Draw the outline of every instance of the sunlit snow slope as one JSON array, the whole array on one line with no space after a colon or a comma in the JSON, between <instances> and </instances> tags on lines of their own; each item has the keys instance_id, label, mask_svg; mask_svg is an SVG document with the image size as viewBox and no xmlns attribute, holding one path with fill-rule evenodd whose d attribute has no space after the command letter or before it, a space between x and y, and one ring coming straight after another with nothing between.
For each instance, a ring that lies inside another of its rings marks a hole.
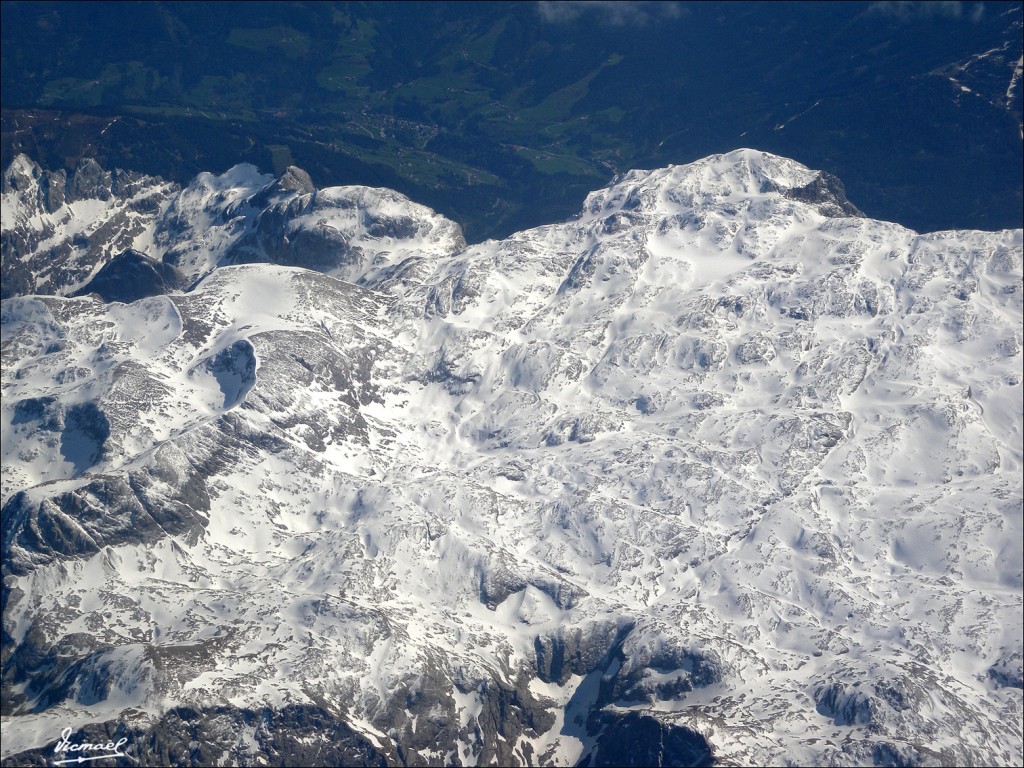
<instances>
[{"instance_id":1,"label":"sunlit snow slope","mask_svg":"<svg viewBox=\"0 0 1024 768\"><path fill-rule=\"evenodd\" d=\"M200 179L168 200L149 225L146 257L175 267L196 287L126 303L30 294L3 301L3 757L33 760L71 724L85 737L124 734L138 763L416 764L1018 764L1022 758L1022 231L921 234L860 216L834 178L770 154L743 149L685 166L630 173L589 196L577 219L465 248L455 224L384 189L313 190L298 170L277 181L244 167Z\"/></svg>"}]
</instances>

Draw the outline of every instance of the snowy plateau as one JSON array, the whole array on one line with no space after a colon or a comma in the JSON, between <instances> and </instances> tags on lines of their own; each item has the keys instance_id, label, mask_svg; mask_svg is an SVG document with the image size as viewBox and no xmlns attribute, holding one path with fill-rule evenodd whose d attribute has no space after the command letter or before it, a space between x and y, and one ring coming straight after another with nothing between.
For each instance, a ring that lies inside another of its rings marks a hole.
<instances>
[{"instance_id":1,"label":"snowy plateau","mask_svg":"<svg viewBox=\"0 0 1024 768\"><path fill-rule=\"evenodd\" d=\"M590 195L576 218L468 247L457 224L389 189L315 186L295 167L278 179L241 165L219 176L202 174L186 187L84 161L75 173L46 171L19 155L3 177L3 764L49 764L65 727L74 743L128 740L123 749L137 765L1021 765L1022 758L1022 231L919 233L862 215L832 175L747 148L686 165L625 174Z\"/></svg>"}]
</instances>

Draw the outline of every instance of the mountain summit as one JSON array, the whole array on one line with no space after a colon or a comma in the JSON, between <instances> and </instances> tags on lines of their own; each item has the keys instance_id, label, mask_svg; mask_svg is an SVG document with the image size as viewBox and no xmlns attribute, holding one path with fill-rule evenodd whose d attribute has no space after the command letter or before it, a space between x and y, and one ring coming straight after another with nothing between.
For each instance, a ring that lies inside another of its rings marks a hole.
<instances>
[{"instance_id":1,"label":"mountain summit","mask_svg":"<svg viewBox=\"0 0 1024 768\"><path fill-rule=\"evenodd\" d=\"M178 189L144 178L132 195L40 203L46 173L23 158L4 178L4 269L29 288L3 300L3 759L14 766L44 759L66 726L79 742L124 738L138 764L673 765L750 764L1015 764L1022 759L1022 231L918 233L860 215L835 177L760 151L740 150L683 166L628 173L589 196L576 218L467 247L456 224L394 192L355 186L316 190L297 169L276 180L244 165ZM150 281L150 294L129 303L85 286L133 280L124 264L173 267L180 289ZM139 224L86 265L74 238L94 240L116 214Z\"/></svg>"}]
</instances>

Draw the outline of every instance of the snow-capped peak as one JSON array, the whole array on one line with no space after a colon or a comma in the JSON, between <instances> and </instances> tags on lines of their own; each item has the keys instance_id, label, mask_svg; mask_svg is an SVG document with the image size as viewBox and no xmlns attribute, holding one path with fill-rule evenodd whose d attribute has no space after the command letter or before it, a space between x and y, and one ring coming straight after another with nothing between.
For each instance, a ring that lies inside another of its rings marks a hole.
<instances>
[{"instance_id":1,"label":"snow-capped peak","mask_svg":"<svg viewBox=\"0 0 1024 768\"><path fill-rule=\"evenodd\" d=\"M584 206L583 216L605 216L622 211L633 211L650 215L668 215L690 213L707 208L732 207L770 200L799 200L816 206L825 216L864 215L846 200L842 184L829 174L809 169L795 161L752 149L740 149L724 154L714 155L687 165L676 165L650 171L633 170L617 178L606 188L590 194Z\"/></svg>"}]
</instances>

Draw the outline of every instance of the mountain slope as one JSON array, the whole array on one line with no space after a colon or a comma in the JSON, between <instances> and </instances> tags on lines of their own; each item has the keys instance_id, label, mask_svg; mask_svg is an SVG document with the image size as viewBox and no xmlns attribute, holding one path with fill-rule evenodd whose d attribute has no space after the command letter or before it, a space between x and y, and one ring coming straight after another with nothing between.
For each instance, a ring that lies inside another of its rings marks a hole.
<instances>
[{"instance_id":1,"label":"mountain slope","mask_svg":"<svg viewBox=\"0 0 1024 768\"><path fill-rule=\"evenodd\" d=\"M167 203L152 240L165 262L200 281L193 290L122 302L22 295L3 302L4 759L31 761L70 724L87 737L124 733L141 764L237 762L588 764L927 764L1012 763L1021 759L1021 231L925 234L859 216L836 179L767 153L740 150L685 166L629 173L589 196L576 219L465 248L451 223L384 190L307 190L297 171L278 181L237 168L221 177L203 176Z\"/></svg>"},{"instance_id":2,"label":"mountain slope","mask_svg":"<svg viewBox=\"0 0 1024 768\"><path fill-rule=\"evenodd\" d=\"M61 294L79 287L106 261L139 241L177 187L158 179L120 170L107 172L93 160L83 160L70 178L65 171L45 171L24 155L18 155L3 174L2 219L2 298L34 293Z\"/></svg>"}]
</instances>

